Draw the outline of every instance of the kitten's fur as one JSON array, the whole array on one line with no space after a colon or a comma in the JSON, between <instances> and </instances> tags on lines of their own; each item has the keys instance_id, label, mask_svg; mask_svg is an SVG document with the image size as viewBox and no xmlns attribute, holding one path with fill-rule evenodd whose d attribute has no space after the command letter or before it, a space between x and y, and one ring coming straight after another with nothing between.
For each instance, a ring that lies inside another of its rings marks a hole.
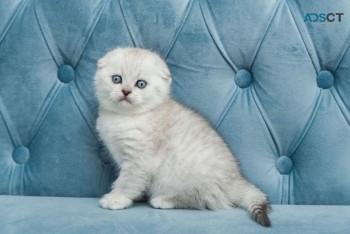
<instances>
[{"instance_id":1,"label":"kitten's fur","mask_svg":"<svg viewBox=\"0 0 350 234\"><path fill-rule=\"evenodd\" d=\"M171 208L224 209L237 205L247 210L255 221L264 226L271 226L267 213L269 207L266 195L242 177L233 155L224 142L215 131L201 116L171 99L170 95L171 75L165 62L156 54L147 50L135 48L118 48L108 53L98 61L98 68L95 78L96 91L100 106L97 124L97 129L102 139L110 151L120 170L119 176L112 186L112 191L104 196L100 201L101 207L109 209L123 209L132 205L132 201L138 198L145 192L150 199L150 204L155 208L169 209ZM136 80L145 80L148 85L142 89L135 86ZM122 77L122 83L117 84L112 82L112 75L118 75ZM131 92L126 98L122 90Z\"/></svg>"}]
</instances>

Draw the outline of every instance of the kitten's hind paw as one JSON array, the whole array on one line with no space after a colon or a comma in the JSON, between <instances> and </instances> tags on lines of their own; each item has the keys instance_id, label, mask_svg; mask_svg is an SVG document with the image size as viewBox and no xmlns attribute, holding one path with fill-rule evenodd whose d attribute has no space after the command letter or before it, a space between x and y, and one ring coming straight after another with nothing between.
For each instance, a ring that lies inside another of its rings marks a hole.
<instances>
[{"instance_id":1,"label":"kitten's hind paw","mask_svg":"<svg viewBox=\"0 0 350 234\"><path fill-rule=\"evenodd\" d=\"M175 208L175 204L172 202L165 199L159 197L155 197L150 200L150 203L153 208L160 209L170 209Z\"/></svg>"},{"instance_id":2,"label":"kitten's hind paw","mask_svg":"<svg viewBox=\"0 0 350 234\"><path fill-rule=\"evenodd\" d=\"M123 209L127 208L132 205L132 200L123 195L115 193L110 193L103 196L100 201L100 206L105 209L116 210Z\"/></svg>"}]
</instances>

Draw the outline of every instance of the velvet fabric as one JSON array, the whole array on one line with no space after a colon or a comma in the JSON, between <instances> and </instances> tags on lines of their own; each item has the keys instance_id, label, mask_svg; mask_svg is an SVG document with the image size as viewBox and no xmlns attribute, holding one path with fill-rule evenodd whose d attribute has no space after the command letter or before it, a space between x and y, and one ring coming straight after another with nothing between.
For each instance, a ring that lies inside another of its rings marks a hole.
<instances>
[{"instance_id":1,"label":"velvet fabric","mask_svg":"<svg viewBox=\"0 0 350 234\"><path fill-rule=\"evenodd\" d=\"M116 233L139 233L154 234L158 233L181 234L205 234L246 233L287 234L298 233L325 234L334 233L341 234L349 233L350 227L350 206L298 205L273 205L270 216L273 223L273 228L266 228L256 224L245 211L238 209L215 211L183 210L164 210L152 209L149 205L137 204L129 209L117 211L104 210L98 207L98 199L94 198L30 197L16 196L1 196L0 205L2 209L0 213L1 233L12 234L24 233L28 234L67 233L105 234Z\"/></svg>"},{"instance_id":2,"label":"velvet fabric","mask_svg":"<svg viewBox=\"0 0 350 234\"><path fill-rule=\"evenodd\" d=\"M108 191L117 174L108 152L101 143L95 129L97 103L93 88L93 78L96 68L96 61L108 51L119 46L138 46L156 51L167 61L173 76L172 94L174 98L202 114L215 128L236 155L243 174L267 194L272 204L296 204L324 206L276 206L271 217L273 223L278 220L291 230L300 226L295 223L310 221L321 227L328 224L315 218L326 214L327 209L332 209L332 227L342 220L339 214L347 215L350 203L350 62L350 4L348 0L326 1L284 0L85 0L1 0L0 5L0 195L15 195L70 197L99 197ZM111 216L122 217L124 221L137 215L144 217L131 232L145 225L149 213L159 218L166 213L180 218L175 223L193 215L193 221L210 228L210 220L227 223L223 226L241 223L239 228L257 228L239 211L232 211L236 221L230 219L231 211L214 213L187 211L156 211L142 205L120 214L106 213L98 208L96 199L43 200L42 205L39 197L27 199L0 196L0 211L5 206L8 217L1 212L0 225L6 220L8 226L16 220L21 208L15 201L19 199L30 213L30 202L35 201L37 205L26 225L40 217L37 211L46 204L52 208L51 202L77 202L82 205L76 209L73 205L65 211L63 206L52 216L71 215L88 210L92 221L94 215L105 213L108 225L114 225ZM332 21L320 22L322 14L330 14ZM96 231L102 227L97 217ZM181 224L191 227L190 221ZM288 221L291 214L294 224ZM5 205L13 199L12 205Z\"/></svg>"}]
</instances>

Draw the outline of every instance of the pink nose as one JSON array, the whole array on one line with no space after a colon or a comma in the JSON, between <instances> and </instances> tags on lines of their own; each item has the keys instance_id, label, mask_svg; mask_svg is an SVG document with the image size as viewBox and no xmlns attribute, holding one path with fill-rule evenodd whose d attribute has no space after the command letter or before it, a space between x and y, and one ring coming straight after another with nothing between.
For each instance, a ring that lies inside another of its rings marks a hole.
<instances>
[{"instance_id":1,"label":"pink nose","mask_svg":"<svg viewBox=\"0 0 350 234\"><path fill-rule=\"evenodd\" d=\"M132 92L130 91L122 90L122 93L126 96L127 96Z\"/></svg>"}]
</instances>

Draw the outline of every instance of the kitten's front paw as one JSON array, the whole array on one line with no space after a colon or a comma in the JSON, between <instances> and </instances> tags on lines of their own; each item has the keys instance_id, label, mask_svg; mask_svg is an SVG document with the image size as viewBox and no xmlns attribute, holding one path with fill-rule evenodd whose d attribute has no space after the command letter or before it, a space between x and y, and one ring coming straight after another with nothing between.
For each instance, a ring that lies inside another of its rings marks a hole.
<instances>
[{"instance_id":1,"label":"kitten's front paw","mask_svg":"<svg viewBox=\"0 0 350 234\"><path fill-rule=\"evenodd\" d=\"M105 209L115 210L124 209L132 205L132 200L123 195L115 193L110 193L105 195L101 198L100 203L101 207Z\"/></svg>"}]
</instances>

